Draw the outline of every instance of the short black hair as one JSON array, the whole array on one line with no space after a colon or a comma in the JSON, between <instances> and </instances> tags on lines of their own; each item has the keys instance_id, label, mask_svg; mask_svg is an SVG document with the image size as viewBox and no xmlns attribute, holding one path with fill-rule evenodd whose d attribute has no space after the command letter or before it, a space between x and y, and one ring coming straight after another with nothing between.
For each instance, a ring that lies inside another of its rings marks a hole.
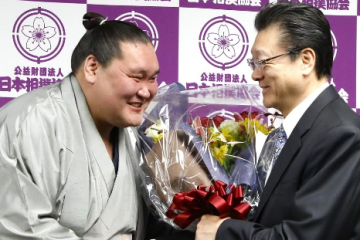
<instances>
[{"instance_id":1,"label":"short black hair","mask_svg":"<svg viewBox=\"0 0 360 240\"><path fill-rule=\"evenodd\" d=\"M101 65L106 68L112 60L116 57L120 58L122 55L121 42L137 43L148 44L148 43L152 44L150 37L142 30L134 24L129 22L113 20L109 21L100 14L91 12L84 14L83 21L84 26L88 31L83 36L73 51L71 59L71 64L72 72L76 73L81 65L90 54L94 55Z\"/></svg>"},{"instance_id":2,"label":"short black hair","mask_svg":"<svg viewBox=\"0 0 360 240\"><path fill-rule=\"evenodd\" d=\"M282 2L271 3L264 6L257 15L255 21L255 27L257 31L263 30L270 26L275 25L279 26L280 30L282 31L280 45L288 50L291 54L291 59L295 60L301 50L305 48L309 48L313 49L316 55L316 59L315 68L317 76L320 80L323 76L331 77L331 72L333 61L333 51L330 26L322 11L310 5L296 2L292 2L280 1Z\"/></svg>"}]
</instances>

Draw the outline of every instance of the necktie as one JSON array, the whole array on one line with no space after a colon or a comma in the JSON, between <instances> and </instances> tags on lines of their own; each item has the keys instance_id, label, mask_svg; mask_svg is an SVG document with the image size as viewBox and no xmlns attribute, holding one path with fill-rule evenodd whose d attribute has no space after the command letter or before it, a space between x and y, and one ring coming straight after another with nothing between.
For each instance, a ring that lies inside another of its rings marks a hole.
<instances>
[{"instance_id":1,"label":"necktie","mask_svg":"<svg viewBox=\"0 0 360 240\"><path fill-rule=\"evenodd\" d=\"M277 134L277 138L275 144L275 149L273 163L274 165L278 157L279 156L282 149L285 144L287 139L286 132L285 133L282 123L281 126L280 126Z\"/></svg>"},{"instance_id":2,"label":"necktie","mask_svg":"<svg viewBox=\"0 0 360 240\"><path fill-rule=\"evenodd\" d=\"M276 135L275 144L274 141L269 141L269 137L263 147L259 160L259 165L257 169L259 182L259 188L260 194L261 194L264 187L274 165L287 139L286 132L285 133L282 123L279 128L274 131L276 131ZM257 206L255 207L253 211L249 214L249 219L253 219L255 215ZM269 167L265 167L269 164L267 163L271 163ZM270 139L273 139L273 135ZM273 159L272 161L270 160Z\"/></svg>"}]
</instances>

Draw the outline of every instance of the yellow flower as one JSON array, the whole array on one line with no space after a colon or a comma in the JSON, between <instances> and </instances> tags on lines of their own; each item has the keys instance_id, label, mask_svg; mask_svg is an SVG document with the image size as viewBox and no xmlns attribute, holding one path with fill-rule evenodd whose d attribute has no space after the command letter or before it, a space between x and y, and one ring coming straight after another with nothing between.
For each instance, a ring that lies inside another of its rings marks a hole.
<instances>
[{"instance_id":1,"label":"yellow flower","mask_svg":"<svg viewBox=\"0 0 360 240\"><path fill-rule=\"evenodd\" d=\"M159 133L157 137L152 139L154 143L155 143L159 142L162 138L163 137L163 133L160 133L160 135Z\"/></svg>"},{"instance_id":2,"label":"yellow flower","mask_svg":"<svg viewBox=\"0 0 360 240\"><path fill-rule=\"evenodd\" d=\"M245 117L238 121L225 119L219 125L211 126L207 126L203 128L207 134L201 135L205 144L208 146L213 157L223 166L226 171L230 172L233 168L236 160L232 155L235 155L244 150L248 145L253 143L257 132L259 131L266 135L269 134L269 129L268 131L267 125L262 123L262 120L253 119Z\"/></svg>"},{"instance_id":3,"label":"yellow flower","mask_svg":"<svg viewBox=\"0 0 360 240\"><path fill-rule=\"evenodd\" d=\"M259 131L266 135L270 134L269 133L269 131L266 124L260 124L259 120L254 120L256 121L255 124L255 128Z\"/></svg>"},{"instance_id":4,"label":"yellow flower","mask_svg":"<svg viewBox=\"0 0 360 240\"><path fill-rule=\"evenodd\" d=\"M263 134L268 135L269 133L269 131L266 125L267 124L262 124L258 121L260 120L246 118L245 117L244 122L240 122L240 124L244 126L248 134L250 139L248 140L254 139L255 135L255 131L261 131Z\"/></svg>"},{"instance_id":5,"label":"yellow flower","mask_svg":"<svg viewBox=\"0 0 360 240\"><path fill-rule=\"evenodd\" d=\"M235 142L236 140L233 135L233 132L228 129L223 129L222 133L226 139L228 143L229 142Z\"/></svg>"},{"instance_id":6,"label":"yellow flower","mask_svg":"<svg viewBox=\"0 0 360 240\"><path fill-rule=\"evenodd\" d=\"M241 130L239 122L238 122L231 120L225 120L220 124L219 129L225 138L227 142L234 142L238 140L235 137L239 135L239 133Z\"/></svg>"},{"instance_id":7,"label":"yellow flower","mask_svg":"<svg viewBox=\"0 0 360 240\"><path fill-rule=\"evenodd\" d=\"M222 166L224 165L224 161L226 156L225 155L228 151L228 146L225 144L221 146L219 147L221 148L215 147L211 147L211 143L210 145L210 149L212 154L219 162Z\"/></svg>"}]
</instances>

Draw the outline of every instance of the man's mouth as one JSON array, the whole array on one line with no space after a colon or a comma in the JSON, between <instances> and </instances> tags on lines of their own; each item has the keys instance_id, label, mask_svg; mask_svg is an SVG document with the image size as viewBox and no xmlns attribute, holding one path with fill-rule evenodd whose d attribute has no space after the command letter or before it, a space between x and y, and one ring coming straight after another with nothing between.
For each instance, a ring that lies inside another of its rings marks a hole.
<instances>
[{"instance_id":1,"label":"man's mouth","mask_svg":"<svg viewBox=\"0 0 360 240\"><path fill-rule=\"evenodd\" d=\"M128 104L134 107L141 107L142 105L142 103L130 103Z\"/></svg>"},{"instance_id":2,"label":"man's mouth","mask_svg":"<svg viewBox=\"0 0 360 240\"><path fill-rule=\"evenodd\" d=\"M261 86L262 92L264 94L268 92L270 88L269 86Z\"/></svg>"}]
</instances>

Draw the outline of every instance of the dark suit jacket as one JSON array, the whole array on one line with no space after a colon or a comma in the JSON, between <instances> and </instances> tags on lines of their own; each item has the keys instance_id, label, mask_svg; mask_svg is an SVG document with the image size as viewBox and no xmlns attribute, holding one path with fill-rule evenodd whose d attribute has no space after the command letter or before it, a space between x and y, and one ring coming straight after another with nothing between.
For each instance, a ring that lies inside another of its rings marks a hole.
<instances>
[{"instance_id":1,"label":"dark suit jacket","mask_svg":"<svg viewBox=\"0 0 360 240\"><path fill-rule=\"evenodd\" d=\"M279 156L261 196L259 206L252 222L248 222L231 219L223 222L217 232L216 240L273 240L277 239L300 240L335 240L360 239L360 118L338 95L333 86L329 86L318 97L305 112L292 132Z\"/></svg>"}]
</instances>

